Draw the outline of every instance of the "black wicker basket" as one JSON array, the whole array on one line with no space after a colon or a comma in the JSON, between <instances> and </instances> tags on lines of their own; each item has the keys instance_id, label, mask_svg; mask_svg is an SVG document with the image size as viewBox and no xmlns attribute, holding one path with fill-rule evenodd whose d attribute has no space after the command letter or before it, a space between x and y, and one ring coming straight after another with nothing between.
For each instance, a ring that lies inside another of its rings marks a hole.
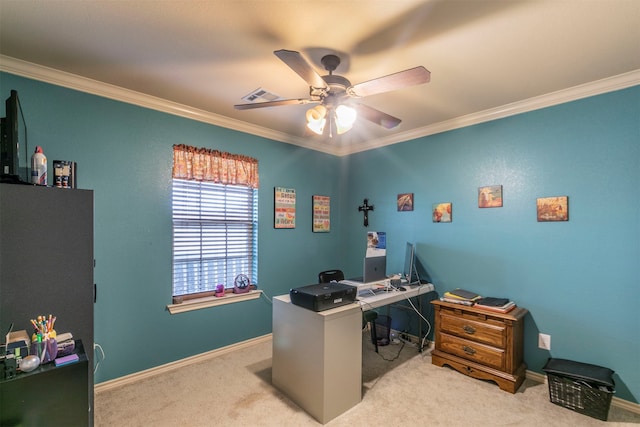
<instances>
[{"instance_id":1,"label":"black wicker basket","mask_svg":"<svg viewBox=\"0 0 640 427\"><path fill-rule=\"evenodd\" d=\"M543 369L547 374L551 402L591 417L606 421L613 395L615 391L615 386L612 376L614 372L610 369L598 366L567 360L550 358Z\"/></svg>"}]
</instances>

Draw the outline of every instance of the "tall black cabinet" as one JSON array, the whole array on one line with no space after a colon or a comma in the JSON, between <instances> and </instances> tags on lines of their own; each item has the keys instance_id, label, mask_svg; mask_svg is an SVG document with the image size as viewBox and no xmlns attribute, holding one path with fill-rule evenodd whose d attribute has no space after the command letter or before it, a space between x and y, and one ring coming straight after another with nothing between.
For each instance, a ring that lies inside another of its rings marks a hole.
<instances>
[{"instance_id":1,"label":"tall black cabinet","mask_svg":"<svg viewBox=\"0 0 640 427\"><path fill-rule=\"evenodd\" d=\"M93 242L93 192L89 190L63 189L14 184L0 184L0 330L3 335L13 322L14 330L26 329L31 334L32 328L29 320L41 315L53 314L58 317L54 327L58 333L71 332L75 339L82 340L87 357L88 425L93 425L93 306L95 299L93 276L94 263Z\"/></svg>"}]
</instances>

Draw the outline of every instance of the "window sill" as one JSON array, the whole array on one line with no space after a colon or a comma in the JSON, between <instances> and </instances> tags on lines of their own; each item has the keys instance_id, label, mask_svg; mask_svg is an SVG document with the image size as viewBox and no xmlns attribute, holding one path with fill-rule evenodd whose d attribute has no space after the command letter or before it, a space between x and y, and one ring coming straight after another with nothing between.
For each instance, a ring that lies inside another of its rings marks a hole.
<instances>
[{"instance_id":1,"label":"window sill","mask_svg":"<svg viewBox=\"0 0 640 427\"><path fill-rule=\"evenodd\" d=\"M260 290L250 290L249 292L242 294L237 294L229 293L222 297L209 297L185 301L179 304L173 304L167 305L167 308L171 314L176 314L195 310L217 306L234 303L256 299L260 298L262 291Z\"/></svg>"}]
</instances>

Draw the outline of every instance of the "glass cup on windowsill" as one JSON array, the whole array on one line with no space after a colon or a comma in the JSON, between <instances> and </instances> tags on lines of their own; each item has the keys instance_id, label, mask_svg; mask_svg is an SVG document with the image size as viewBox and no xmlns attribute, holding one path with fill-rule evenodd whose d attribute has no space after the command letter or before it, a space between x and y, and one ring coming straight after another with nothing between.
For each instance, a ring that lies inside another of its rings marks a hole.
<instances>
[{"instance_id":1,"label":"glass cup on windowsill","mask_svg":"<svg viewBox=\"0 0 640 427\"><path fill-rule=\"evenodd\" d=\"M215 296L218 297L222 297L225 295L225 291L224 286L223 284L218 284L216 287Z\"/></svg>"}]
</instances>

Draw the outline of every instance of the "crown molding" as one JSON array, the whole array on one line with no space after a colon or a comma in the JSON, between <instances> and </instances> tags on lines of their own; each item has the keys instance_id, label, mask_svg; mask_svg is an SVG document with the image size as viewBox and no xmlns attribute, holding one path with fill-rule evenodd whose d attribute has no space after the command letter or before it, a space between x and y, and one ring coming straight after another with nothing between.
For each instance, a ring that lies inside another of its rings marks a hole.
<instances>
[{"instance_id":1,"label":"crown molding","mask_svg":"<svg viewBox=\"0 0 640 427\"><path fill-rule=\"evenodd\" d=\"M6 56L0 54L0 71L127 103L206 123L225 128L338 156L344 156L477 124L503 118L584 98L640 85L640 69L619 75L486 110L389 136L347 146L334 146L315 142L311 139L297 137L206 111L84 77Z\"/></svg>"},{"instance_id":2,"label":"crown molding","mask_svg":"<svg viewBox=\"0 0 640 427\"><path fill-rule=\"evenodd\" d=\"M0 70L12 74L90 94L194 120L237 131L306 148L333 154L333 147L318 146L308 139L293 137L287 134L192 107L106 83L7 56L0 55Z\"/></svg>"},{"instance_id":3,"label":"crown molding","mask_svg":"<svg viewBox=\"0 0 640 427\"><path fill-rule=\"evenodd\" d=\"M553 106L597 95L624 89L640 84L640 70L635 70L630 72L554 92L471 114L397 134L389 137L347 147L342 147L343 149L338 155L343 156L415 139L507 117Z\"/></svg>"}]
</instances>

